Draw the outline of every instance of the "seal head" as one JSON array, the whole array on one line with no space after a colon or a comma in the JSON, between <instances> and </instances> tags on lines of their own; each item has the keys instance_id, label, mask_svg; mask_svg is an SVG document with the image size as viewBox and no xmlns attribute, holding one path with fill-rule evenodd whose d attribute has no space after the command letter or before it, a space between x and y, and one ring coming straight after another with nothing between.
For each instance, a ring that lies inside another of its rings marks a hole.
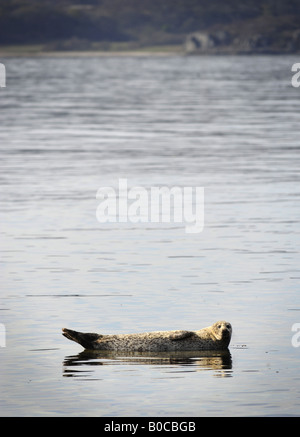
<instances>
[{"instance_id":1,"label":"seal head","mask_svg":"<svg viewBox=\"0 0 300 437\"><path fill-rule=\"evenodd\" d=\"M224 342L228 342L229 345L232 333L232 328L231 324L225 321L219 321L212 325L212 330L213 334L217 340Z\"/></svg>"}]
</instances>

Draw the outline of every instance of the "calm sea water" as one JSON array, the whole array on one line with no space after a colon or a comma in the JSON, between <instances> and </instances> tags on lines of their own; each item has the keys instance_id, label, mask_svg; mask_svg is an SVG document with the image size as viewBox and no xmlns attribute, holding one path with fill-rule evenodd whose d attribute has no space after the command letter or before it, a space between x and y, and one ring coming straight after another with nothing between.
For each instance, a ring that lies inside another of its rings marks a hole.
<instances>
[{"instance_id":1,"label":"calm sea water","mask_svg":"<svg viewBox=\"0 0 300 437\"><path fill-rule=\"evenodd\" d=\"M7 87L0 89L0 129L1 165L0 181L1 259L0 324L6 331L6 347L0 347L0 416L265 416L300 415L299 344L292 327L300 321L299 203L300 197L300 90L291 86L291 66L300 60L293 56L221 57L95 58L3 59L7 75ZM117 187L119 178L127 178L129 186L205 187L205 225L202 233L188 235L182 223L99 223L96 218L98 187ZM177 329L201 329L219 319L231 321L234 330L229 354L209 353L135 355L123 353L87 355L80 346L60 336L62 327L91 332L122 333Z\"/></svg>"}]
</instances>

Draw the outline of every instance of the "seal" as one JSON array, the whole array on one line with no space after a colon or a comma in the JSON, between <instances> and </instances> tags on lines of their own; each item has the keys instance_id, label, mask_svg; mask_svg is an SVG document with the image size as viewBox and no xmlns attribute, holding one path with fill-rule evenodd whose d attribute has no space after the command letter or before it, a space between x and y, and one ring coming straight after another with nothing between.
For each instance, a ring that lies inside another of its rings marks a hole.
<instances>
[{"instance_id":1,"label":"seal","mask_svg":"<svg viewBox=\"0 0 300 437\"><path fill-rule=\"evenodd\" d=\"M169 331L159 331L131 334L125 334L105 335L94 333L83 333L65 328L62 329L62 334L67 338L78 343L86 349L91 350L122 351L152 352L177 351L217 350L227 350L231 339L232 329L231 324L225 321L219 321L210 326L197 331L185 331L181 330Z\"/></svg>"}]
</instances>

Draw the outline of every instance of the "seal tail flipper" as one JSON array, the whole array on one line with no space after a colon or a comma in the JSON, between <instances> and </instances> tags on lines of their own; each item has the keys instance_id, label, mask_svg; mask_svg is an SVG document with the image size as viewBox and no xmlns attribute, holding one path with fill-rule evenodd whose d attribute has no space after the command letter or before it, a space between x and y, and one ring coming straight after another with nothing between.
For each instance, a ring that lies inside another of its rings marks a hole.
<instances>
[{"instance_id":1,"label":"seal tail flipper","mask_svg":"<svg viewBox=\"0 0 300 437\"><path fill-rule=\"evenodd\" d=\"M97 339L101 338L101 335L94 333L83 333L72 330L63 327L62 332L63 330L62 335L63 335L70 340L74 341L78 343L84 347L86 349L94 349L94 344Z\"/></svg>"}]
</instances>

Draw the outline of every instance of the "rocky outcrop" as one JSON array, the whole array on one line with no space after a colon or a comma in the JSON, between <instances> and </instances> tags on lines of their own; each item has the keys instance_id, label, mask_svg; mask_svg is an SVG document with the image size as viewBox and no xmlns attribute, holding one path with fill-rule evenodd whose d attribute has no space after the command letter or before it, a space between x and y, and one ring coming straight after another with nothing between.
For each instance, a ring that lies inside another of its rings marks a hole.
<instances>
[{"instance_id":1,"label":"rocky outcrop","mask_svg":"<svg viewBox=\"0 0 300 437\"><path fill-rule=\"evenodd\" d=\"M190 53L201 52L217 48L217 47L226 46L231 43L232 38L228 31L219 31L214 33L196 32L188 35L185 41L185 52Z\"/></svg>"},{"instance_id":2,"label":"rocky outcrop","mask_svg":"<svg viewBox=\"0 0 300 437\"><path fill-rule=\"evenodd\" d=\"M300 52L300 28L298 30L281 35L269 33L256 33L249 35L234 33L225 30L221 30L213 32L195 32L188 35L185 40L184 45L185 54L208 54L212 53L237 54L282 53Z\"/></svg>"}]
</instances>

